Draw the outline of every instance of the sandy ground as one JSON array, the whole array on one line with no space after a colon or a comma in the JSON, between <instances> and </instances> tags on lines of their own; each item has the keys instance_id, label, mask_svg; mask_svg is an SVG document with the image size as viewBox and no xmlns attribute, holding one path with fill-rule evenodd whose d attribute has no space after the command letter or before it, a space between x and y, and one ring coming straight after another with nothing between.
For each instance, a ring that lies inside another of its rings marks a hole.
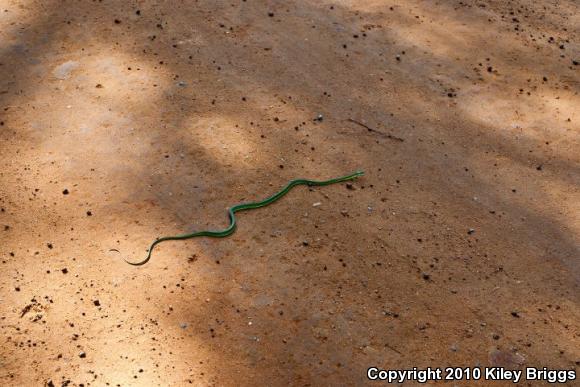
<instances>
[{"instance_id":1,"label":"sandy ground","mask_svg":"<svg viewBox=\"0 0 580 387\"><path fill-rule=\"evenodd\" d=\"M580 4L576 1L417 1L117 1L1 1L0 9L0 383L5 386L364 385L368 366L392 368L499 365L515 369L530 366L578 370L580 366ZM271 207L240 214L238 232L228 239L201 239L160 244L149 264L135 269L121 259L140 260L155 237L227 225L226 208L239 202L264 198L295 177L323 179L345 174L362 168L367 174L349 187L344 184L312 189L300 187Z\"/></svg>"}]
</instances>

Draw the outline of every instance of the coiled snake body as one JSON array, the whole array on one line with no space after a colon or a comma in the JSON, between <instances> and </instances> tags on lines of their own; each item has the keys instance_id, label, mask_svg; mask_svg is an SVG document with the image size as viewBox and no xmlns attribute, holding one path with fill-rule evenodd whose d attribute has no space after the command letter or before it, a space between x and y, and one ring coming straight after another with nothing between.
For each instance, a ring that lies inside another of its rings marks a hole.
<instances>
[{"instance_id":1,"label":"coiled snake body","mask_svg":"<svg viewBox=\"0 0 580 387\"><path fill-rule=\"evenodd\" d=\"M209 230L173 236L168 236L159 238L154 241L149 248L146 258L138 262L133 262L125 261L131 265L138 266L145 264L150 260L153 249L156 245L162 242L172 240L182 240L197 237L207 237L222 238L230 235L236 230L236 222L235 213L242 211L264 207L276 201L286 194L294 187L299 185L316 186L324 186L354 179L365 174L363 171L357 171L348 175L324 181L319 181L303 179L298 179L290 181L282 190L264 200L258 202L244 203L236 205L230 208L228 212L229 216L230 224L226 229L215 231Z\"/></svg>"}]
</instances>

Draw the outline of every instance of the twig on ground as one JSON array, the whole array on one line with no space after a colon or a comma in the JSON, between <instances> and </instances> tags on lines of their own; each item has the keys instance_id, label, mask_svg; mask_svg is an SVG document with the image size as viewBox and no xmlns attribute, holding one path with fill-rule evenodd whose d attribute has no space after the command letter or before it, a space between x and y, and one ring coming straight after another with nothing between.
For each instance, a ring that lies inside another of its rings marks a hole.
<instances>
[{"instance_id":1,"label":"twig on ground","mask_svg":"<svg viewBox=\"0 0 580 387\"><path fill-rule=\"evenodd\" d=\"M404 140L403 138L397 137L387 133L382 132L378 130L372 128L365 124L355 120L351 118L347 120L367 129L369 132L377 134L382 136L396 141L403 142Z\"/></svg>"},{"instance_id":2,"label":"twig on ground","mask_svg":"<svg viewBox=\"0 0 580 387\"><path fill-rule=\"evenodd\" d=\"M388 344L385 344L385 348L386 347L397 353L402 356L402 353L393 347Z\"/></svg>"}]
</instances>

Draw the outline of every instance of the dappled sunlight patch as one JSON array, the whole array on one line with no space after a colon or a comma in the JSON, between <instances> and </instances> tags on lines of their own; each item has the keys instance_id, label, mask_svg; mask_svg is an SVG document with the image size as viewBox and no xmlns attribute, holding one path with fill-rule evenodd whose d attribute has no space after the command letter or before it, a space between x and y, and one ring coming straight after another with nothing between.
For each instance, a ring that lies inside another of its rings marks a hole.
<instances>
[{"instance_id":1,"label":"dappled sunlight patch","mask_svg":"<svg viewBox=\"0 0 580 387\"><path fill-rule=\"evenodd\" d=\"M233 166L236 168L247 168L253 166L259 165L267 161L263 159L265 155L258 153L257 147L245 130L236 126L235 122L231 121L226 118L208 118L196 120L187 130L194 136L197 144L204 148L206 154L210 156L218 163L225 166Z\"/></svg>"},{"instance_id":2,"label":"dappled sunlight patch","mask_svg":"<svg viewBox=\"0 0 580 387\"><path fill-rule=\"evenodd\" d=\"M501 97L495 92L487 88L483 89L477 85L464 90L463 96L456 105L472 122L485 126L491 130L495 130L496 134L514 140L528 140L541 141L548 135L553 141L566 135L567 131L575 125L571 122L566 119L574 116L574 108L577 104L574 96L560 98L557 94L548 91L538 95L523 95L512 98ZM566 150L556 149L554 151L561 153ZM511 117L510 121L505 119Z\"/></svg>"},{"instance_id":3,"label":"dappled sunlight patch","mask_svg":"<svg viewBox=\"0 0 580 387\"><path fill-rule=\"evenodd\" d=\"M544 93L543 99L547 109L555 115L558 121L562 122L562 126L567 126L580 131L580 113L578 108L580 105L580 97L576 94L572 94L566 91L559 93L555 91Z\"/></svg>"}]
</instances>

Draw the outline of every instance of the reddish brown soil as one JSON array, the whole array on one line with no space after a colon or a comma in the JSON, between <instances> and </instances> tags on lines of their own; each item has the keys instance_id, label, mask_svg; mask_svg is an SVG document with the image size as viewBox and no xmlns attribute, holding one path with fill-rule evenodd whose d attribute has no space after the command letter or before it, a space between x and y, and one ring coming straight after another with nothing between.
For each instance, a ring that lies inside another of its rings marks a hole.
<instances>
[{"instance_id":1,"label":"reddish brown soil","mask_svg":"<svg viewBox=\"0 0 580 387\"><path fill-rule=\"evenodd\" d=\"M533 366L578 370L580 362L580 31L580 4L576 1L377 1L61 1L0 1L0 365L1 385L140 386L221 385L357 385L365 383L367 366L390 368L502 365L512 369ZM226 239L201 239L160 244L149 264L135 269L121 259L140 260L155 237L227 225L226 207L243 201L263 199L294 178L326 179L358 169L367 173L349 188L344 184L312 189L300 187L272 206L240 215L237 233Z\"/></svg>"}]
</instances>

